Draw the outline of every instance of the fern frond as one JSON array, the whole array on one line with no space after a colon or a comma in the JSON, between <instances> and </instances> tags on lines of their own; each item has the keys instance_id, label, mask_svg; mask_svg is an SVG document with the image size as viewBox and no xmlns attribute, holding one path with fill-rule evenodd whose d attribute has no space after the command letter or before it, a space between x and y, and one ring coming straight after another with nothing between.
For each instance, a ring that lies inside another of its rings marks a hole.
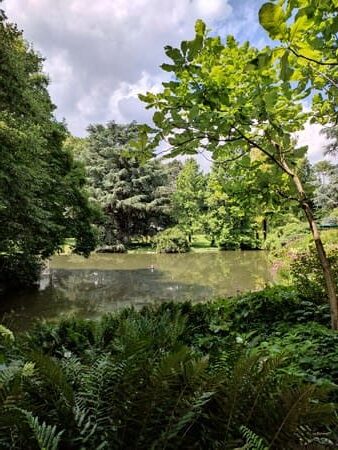
<instances>
[{"instance_id":1,"label":"fern frond","mask_svg":"<svg viewBox=\"0 0 338 450\"><path fill-rule=\"evenodd\" d=\"M61 436L64 431L57 432L56 426L47 425L44 421L41 425L39 419L30 412L26 410L20 409L33 433L34 436L41 450L57 450L60 440Z\"/></svg>"},{"instance_id":2,"label":"fern frond","mask_svg":"<svg viewBox=\"0 0 338 450\"><path fill-rule=\"evenodd\" d=\"M245 439L246 443L244 447L245 450L268 450L269 448L263 438L260 437L251 430L245 426L241 426L240 431Z\"/></svg>"}]
</instances>

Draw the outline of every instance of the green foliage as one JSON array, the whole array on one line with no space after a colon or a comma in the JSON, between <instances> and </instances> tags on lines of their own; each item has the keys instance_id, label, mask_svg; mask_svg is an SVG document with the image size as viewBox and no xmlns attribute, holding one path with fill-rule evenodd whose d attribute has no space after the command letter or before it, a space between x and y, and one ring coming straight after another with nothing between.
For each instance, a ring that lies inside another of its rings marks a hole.
<instances>
[{"instance_id":1,"label":"green foliage","mask_svg":"<svg viewBox=\"0 0 338 450\"><path fill-rule=\"evenodd\" d=\"M56 433L56 426L47 426L45 422L40 425L38 418L33 416L30 412L21 409L20 412L22 413L33 432L38 444L40 450L57 450L62 432Z\"/></svg>"},{"instance_id":2,"label":"green foliage","mask_svg":"<svg viewBox=\"0 0 338 450\"><path fill-rule=\"evenodd\" d=\"M203 227L205 231L210 237L212 241L217 243L222 249L252 249L260 247L260 241L258 237L258 229L257 216L262 212L262 198L261 191L252 179L252 172L255 166L248 163L248 167L243 170L239 171L228 165L224 168L219 160L219 164L215 164L207 179L207 183L205 194L206 211L202 217ZM249 188L252 192L252 196L246 195Z\"/></svg>"},{"instance_id":3,"label":"green foliage","mask_svg":"<svg viewBox=\"0 0 338 450\"><path fill-rule=\"evenodd\" d=\"M325 282L323 272L316 253L313 248L309 251L295 254L290 265L291 280L298 291L308 299L322 303L327 301L327 296L325 288ZM336 285L338 288L338 249L336 248L328 251L328 261L329 261Z\"/></svg>"},{"instance_id":4,"label":"green foliage","mask_svg":"<svg viewBox=\"0 0 338 450\"><path fill-rule=\"evenodd\" d=\"M148 93L139 97L148 107L156 110L154 118L156 129L149 130L153 137L150 148L156 148L160 140L167 138L172 146L171 156L200 153L201 149L209 151L215 161L244 163L248 160L252 160L257 153L286 178L289 192L285 193L282 183L277 191L290 202L296 199L303 210L312 230L313 214L302 181L305 169L301 167L308 148L296 146L295 133L301 130L311 115L305 110L301 100L315 92L313 102L322 122L334 122L337 114L336 99L337 91L336 10L329 0L320 3L316 0L283 0L275 4L270 2L261 6L260 21L273 38L281 39L283 45L276 49L265 48L261 52L248 43L240 44L230 35L224 43L219 36L211 36L202 22L196 23L194 40L182 42L180 48L166 47L166 53L173 63L165 68L172 72L175 81L164 84L162 91L156 94ZM326 281L334 329L338 326L337 301L331 276L327 270ZM308 70L308 62L325 67L321 72ZM323 268L326 268L325 254L318 248Z\"/></svg>"},{"instance_id":5,"label":"green foliage","mask_svg":"<svg viewBox=\"0 0 338 450\"><path fill-rule=\"evenodd\" d=\"M101 230L101 239L102 249L113 251L122 244L126 246L132 238L143 236L151 236L171 223L171 204L170 199L172 166L167 166L156 160L141 161L135 155L133 144L139 134L139 126L135 123L120 125L111 122L106 125L93 125L88 128L89 136L79 154L86 167L91 198L96 201L102 211Z\"/></svg>"},{"instance_id":6,"label":"green foliage","mask_svg":"<svg viewBox=\"0 0 338 450\"><path fill-rule=\"evenodd\" d=\"M204 197L205 183L206 179L200 170L197 162L193 159L187 159L177 177L176 184L176 188L173 194L173 213L178 225L185 231L190 243L193 235L201 226L200 220L204 207Z\"/></svg>"},{"instance_id":7,"label":"green foliage","mask_svg":"<svg viewBox=\"0 0 338 450\"><path fill-rule=\"evenodd\" d=\"M265 247L270 250L276 250L280 249L285 246L292 247L293 243L298 240L304 237L308 237L309 233L307 224L301 221L296 218L289 215L290 221L282 225L276 226L273 229L269 234L265 243Z\"/></svg>"},{"instance_id":8,"label":"green foliage","mask_svg":"<svg viewBox=\"0 0 338 450\"><path fill-rule=\"evenodd\" d=\"M54 107L47 91L48 79L42 71L42 58L34 52L14 25L7 22L4 14L0 14L0 141L0 283L14 286L31 284L38 276L42 259L47 258L60 248L67 237L72 237L76 239L75 251L87 256L95 245L95 237L90 224L93 216L93 211L82 189L85 181L83 171L74 161L70 152L62 148L62 142L68 134L63 124L56 121L53 115Z\"/></svg>"},{"instance_id":9,"label":"green foliage","mask_svg":"<svg viewBox=\"0 0 338 450\"><path fill-rule=\"evenodd\" d=\"M304 324L292 326L281 325L271 334L267 340L263 340L258 347L261 349L266 349L270 355L277 355L281 352L290 359L290 366L285 370L300 377L312 382L323 382L326 380L336 383L338 372L338 356L337 352L338 336L335 332L317 323L308 322Z\"/></svg>"},{"instance_id":10,"label":"green foliage","mask_svg":"<svg viewBox=\"0 0 338 450\"><path fill-rule=\"evenodd\" d=\"M161 232L157 234L153 240L155 247L157 252L164 253L187 253L190 249L190 245L185 234L181 229L177 227L173 227Z\"/></svg>"},{"instance_id":11,"label":"green foliage","mask_svg":"<svg viewBox=\"0 0 338 450\"><path fill-rule=\"evenodd\" d=\"M259 14L259 20L272 39L280 40L280 46L271 50L267 49L265 53L265 60L271 58L280 63L280 74L285 82L293 82L298 93L303 97L309 96L311 93L315 93L312 100L313 108L312 114L314 122L327 123L334 122L337 113L336 102L338 89L337 82L338 69L337 46L337 0L303 0L299 1L289 0L283 0L278 2L269 2L262 5Z\"/></svg>"},{"instance_id":12,"label":"green foliage","mask_svg":"<svg viewBox=\"0 0 338 450\"><path fill-rule=\"evenodd\" d=\"M264 442L263 443L263 439L258 436L245 426L242 426L240 429L242 433L246 440L246 445L242 448L249 450L268 450L268 448Z\"/></svg>"},{"instance_id":13,"label":"green foliage","mask_svg":"<svg viewBox=\"0 0 338 450\"><path fill-rule=\"evenodd\" d=\"M281 170L285 169L281 159L281 154L284 162L293 165L304 156L305 149L296 149L292 137L292 133L301 129L307 118L298 102L297 92L293 90L291 85L282 81L276 68L271 62L265 67L249 70L255 60L259 60L261 54L247 43L240 46L231 35L223 45L219 37L210 37L206 32L196 33L194 40L182 44L181 49L171 49L166 53L173 61L171 69L175 77L175 82L165 83L163 91L157 94L149 93L145 96L139 96L150 108L155 107L161 114L156 116L157 134L153 145L157 145L159 136L167 136L173 148L171 155L196 153L202 148L210 151L214 159L225 162L245 159L253 149L264 154L268 164L276 164ZM185 49L197 46L200 48L191 58L186 54Z\"/></svg>"},{"instance_id":14,"label":"green foliage","mask_svg":"<svg viewBox=\"0 0 338 450\"><path fill-rule=\"evenodd\" d=\"M329 311L327 305L312 301L292 287L275 286L253 293L244 294L227 302L224 306L228 323L232 330L234 330L246 333L254 330L255 333L268 334L273 331L278 324L285 323L294 324L301 323L305 323L309 321L317 321L326 325L329 323Z\"/></svg>"},{"instance_id":15,"label":"green foliage","mask_svg":"<svg viewBox=\"0 0 338 450\"><path fill-rule=\"evenodd\" d=\"M22 336L12 344L11 358L0 373L0 440L2 448L51 448L143 449L184 448L211 449L226 448L265 449L304 448L319 436L334 448L336 441L335 406L327 402L332 396L332 388L321 380L335 377L337 353L334 333L323 328L295 327L286 336L288 351L286 356L281 356L277 348L283 336L281 327L277 327L268 344L261 337L260 352L249 350L249 339L240 345L235 327L243 319L234 315L235 298L229 308L227 301L210 304L164 304L158 307L149 307L137 312L131 308L105 317L100 322L69 320L52 325L40 324L27 336ZM265 297L278 304L273 311L279 315L283 308L293 308L289 290L283 295L281 290L265 290ZM261 327L266 322L265 307L269 304L256 294L251 294L251 302L257 305L256 311L261 312ZM291 352L292 346L305 346L305 341L311 341L310 354ZM202 336L214 339L213 349L201 344ZM225 321L230 322L234 316L236 322L227 329ZM310 374L303 374L307 363ZM259 323L259 312L253 326Z\"/></svg>"},{"instance_id":16,"label":"green foliage","mask_svg":"<svg viewBox=\"0 0 338 450\"><path fill-rule=\"evenodd\" d=\"M314 203L321 213L321 215L328 214L332 210L338 206L338 166L333 164L328 161L323 160L315 164L313 168L314 172L316 175L316 188L314 194Z\"/></svg>"}]
</instances>

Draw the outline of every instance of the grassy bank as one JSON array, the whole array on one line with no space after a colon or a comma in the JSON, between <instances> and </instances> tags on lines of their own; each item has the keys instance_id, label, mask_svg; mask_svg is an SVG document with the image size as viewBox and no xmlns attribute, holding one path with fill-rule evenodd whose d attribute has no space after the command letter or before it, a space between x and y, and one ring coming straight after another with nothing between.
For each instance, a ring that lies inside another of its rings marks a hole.
<instances>
[{"instance_id":1,"label":"grassy bank","mask_svg":"<svg viewBox=\"0 0 338 450\"><path fill-rule=\"evenodd\" d=\"M335 383L338 373L338 335L328 329L329 313L325 304L307 299L291 288L275 287L229 300L197 305L168 303L156 308L148 307L139 312L129 309L105 317L99 322L72 319L55 324L38 324L30 334L17 336L15 340L3 329L1 347L2 361L0 399L0 448L51 449L265 449L338 448L335 400L337 396Z\"/></svg>"}]
</instances>

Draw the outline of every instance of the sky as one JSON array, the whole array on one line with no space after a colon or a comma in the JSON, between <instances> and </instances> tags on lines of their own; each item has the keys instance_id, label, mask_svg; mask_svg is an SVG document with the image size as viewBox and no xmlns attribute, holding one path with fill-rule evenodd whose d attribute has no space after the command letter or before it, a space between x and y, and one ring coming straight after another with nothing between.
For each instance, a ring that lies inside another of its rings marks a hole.
<instances>
[{"instance_id":1,"label":"sky","mask_svg":"<svg viewBox=\"0 0 338 450\"><path fill-rule=\"evenodd\" d=\"M140 123L151 122L151 113L136 96L147 91L159 92L161 84L169 75L158 67L166 60L163 48L167 45L177 46L182 40L193 38L195 19L202 18L212 32L222 36L232 34L240 41L248 40L257 47L262 47L268 43L268 39L259 24L257 16L262 0L4 0L1 5L10 21L16 23L24 32L24 36L45 59L44 67L50 78L49 92L56 106L57 119L65 119L69 129L75 136L85 136L87 125L94 123L105 123L112 120L122 124L135 120ZM309 146L309 156L311 163L322 159L322 148L326 140L320 133L320 126L308 124L299 136L299 144ZM200 164L207 166L208 162L202 159Z\"/></svg>"}]
</instances>

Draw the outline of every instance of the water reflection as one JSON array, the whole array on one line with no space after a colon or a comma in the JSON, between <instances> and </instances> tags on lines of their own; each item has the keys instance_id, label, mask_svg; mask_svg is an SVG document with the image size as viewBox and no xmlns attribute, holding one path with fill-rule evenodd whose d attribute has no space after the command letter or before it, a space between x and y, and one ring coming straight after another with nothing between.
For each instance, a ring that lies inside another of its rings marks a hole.
<instances>
[{"instance_id":1,"label":"water reflection","mask_svg":"<svg viewBox=\"0 0 338 450\"><path fill-rule=\"evenodd\" d=\"M140 254L115 255L98 254L86 259L76 256L57 256L52 259L50 272L42 277L39 290L32 290L14 294L8 294L1 299L0 314L4 316L4 322L15 328L27 328L36 317L50 319L71 314L83 317L98 317L104 313L132 305L138 308L150 302L177 301L188 299L199 301L213 297L225 297L241 291L258 289L273 281L267 257L264 252L215 252L213 253L194 253L178 255Z\"/></svg>"}]
</instances>

